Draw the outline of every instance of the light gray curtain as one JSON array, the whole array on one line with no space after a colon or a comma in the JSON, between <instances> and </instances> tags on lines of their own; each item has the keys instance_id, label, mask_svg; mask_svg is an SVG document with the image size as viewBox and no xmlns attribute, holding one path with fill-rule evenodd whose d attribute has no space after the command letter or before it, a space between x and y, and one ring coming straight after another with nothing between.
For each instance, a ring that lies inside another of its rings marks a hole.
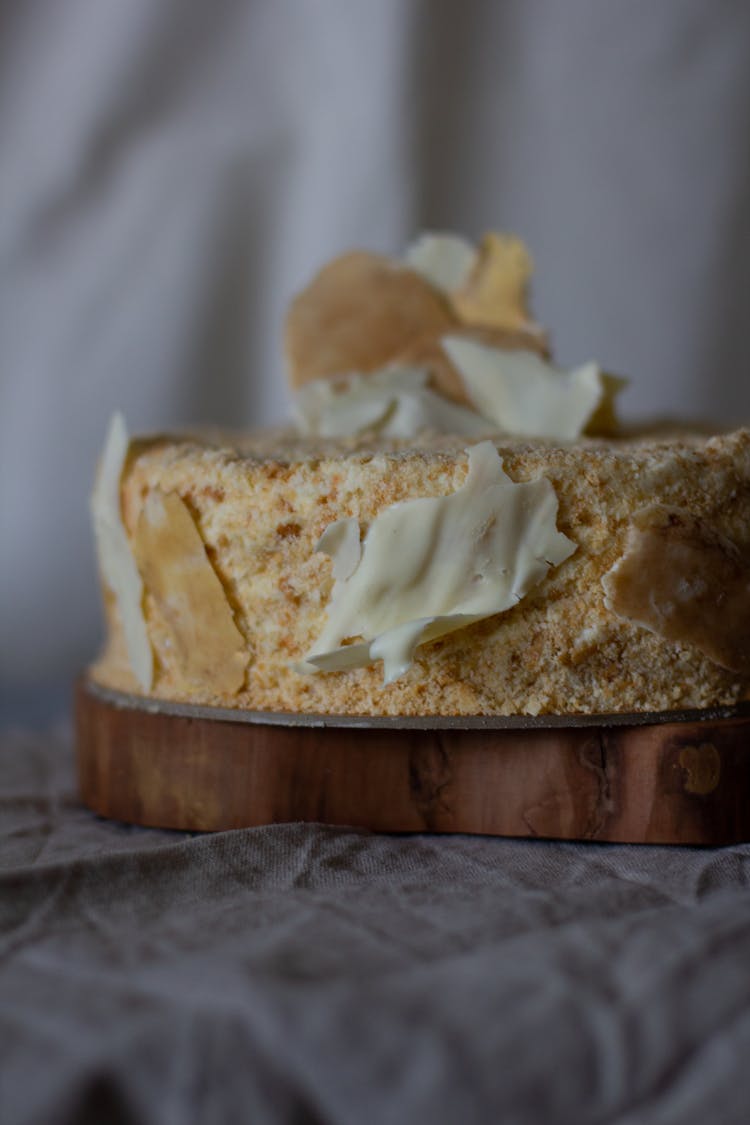
<instances>
[{"instance_id":1,"label":"light gray curtain","mask_svg":"<svg viewBox=\"0 0 750 1125\"><path fill-rule=\"evenodd\" d=\"M280 420L286 411L279 334L286 301L324 259L353 244L396 253L418 228L450 228L474 235L494 226L518 231L530 244L537 263L535 312L551 327L558 357L570 363L591 358L634 379L623 405L628 413L700 414L738 423L750 415L746 317L750 240L750 7L741 0L273 0L28 0L0 8L0 507L2 680L7 691L61 681L94 653L99 630L98 600L85 502L107 417L119 406L135 431L195 421L258 424Z\"/></svg>"}]
</instances>

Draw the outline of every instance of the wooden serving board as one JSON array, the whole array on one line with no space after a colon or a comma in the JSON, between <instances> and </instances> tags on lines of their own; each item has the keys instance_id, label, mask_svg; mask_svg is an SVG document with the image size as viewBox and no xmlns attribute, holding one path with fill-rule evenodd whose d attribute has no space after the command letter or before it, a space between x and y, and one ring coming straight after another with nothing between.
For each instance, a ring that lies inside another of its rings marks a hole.
<instances>
[{"instance_id":1,"label":"wooden serving board","mask_svg":"<svg viewBox=\"0 0 750 1125\"><path fill-rule=\"evenodd\" d=\"M746 708L655 715L546 717L542 719L371 719L233 712L164 704L106 691L82 679L76 689L77 758L83 802L100 815L142 825L188 830L211 831L294 821L313 821L390 832L476 833L505 836L642 843L717 845L750 840L750 711Z\"/></svg>"}]
</instances>

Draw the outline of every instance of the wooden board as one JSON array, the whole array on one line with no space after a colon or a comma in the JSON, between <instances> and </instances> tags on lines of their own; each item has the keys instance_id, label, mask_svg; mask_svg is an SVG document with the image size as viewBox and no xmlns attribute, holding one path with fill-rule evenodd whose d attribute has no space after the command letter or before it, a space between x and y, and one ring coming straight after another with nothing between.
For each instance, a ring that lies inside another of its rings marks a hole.
<instances>
[{"instance_id":1,"label":"wooden board","mask_svg":"<svg viewBox=\"0 0 750 1125\"><path fill-rule=\"evenodd\" d=\"M750 840L750 719L745 711L726 718L708 717L625 725L546 726L540 721L504 726L490 720L467 725L399 725L399 720L380 720L377 724L301 725L278 715L259 722L237 721L204 708L182 715L100 691L84 680L77 686L76 727L79 777L83 801L98 814L136 824L190 830L220 830L293 821L313 821L391 832L475 833L508 836L620 842L715 845Z\"/></svg>"}]
</instances>

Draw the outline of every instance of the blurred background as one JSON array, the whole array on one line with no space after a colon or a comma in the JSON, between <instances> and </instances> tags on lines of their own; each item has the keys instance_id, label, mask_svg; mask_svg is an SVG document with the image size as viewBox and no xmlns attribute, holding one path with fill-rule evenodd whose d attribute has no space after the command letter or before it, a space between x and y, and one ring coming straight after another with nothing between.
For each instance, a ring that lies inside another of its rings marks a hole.
<instances>
[{"instance_id":1,"label":"blurred background","mask_svg":"<svg viewBox=\"0 0 750 1125\"><path fill-rule=\"evenodd\" d=\"M102 628L86 502L109 414L120 407L135 433L197 422L257 425L283 420L287 406L279 336L286 302L324 260L351 246L398 254L419 229L449 229L475 237L491 227L517 232L528 242L536 261L534 312L551 328L557 359L570 364L593 358L634 380L622 404L627 415L703 415L737 425L750 419L747 313L750 276L750 7L743 0L290 0L21 0L0 5L0 610L2 713L5 719L46 720L64 705L71 676L95 654Z\"/></svg>"}]
</instances>

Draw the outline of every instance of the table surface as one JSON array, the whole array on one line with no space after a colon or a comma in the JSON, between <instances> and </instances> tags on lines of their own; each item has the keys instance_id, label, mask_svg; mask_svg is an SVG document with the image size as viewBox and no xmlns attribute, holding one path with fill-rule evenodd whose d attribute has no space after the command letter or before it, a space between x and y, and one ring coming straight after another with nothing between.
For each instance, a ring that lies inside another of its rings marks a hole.
<instances>
[{"instance_id":1,"label":"table surface","mask_svg":"<svg viewBox=\"0 0 750 1125\"><path fill-rule=\"evenodd\" d=\"M76 795L69 732L60 726L44 733L17 731L0 736L0 1120L4 1125L285 1123L485 1125L498 1122L642 1125L746 1123L750 1099L750 845L713 850L553 843L469 837L383 836L299 823L203 836L135 828L100 820L81 806Z\"/></svg>"}]
</instances>

